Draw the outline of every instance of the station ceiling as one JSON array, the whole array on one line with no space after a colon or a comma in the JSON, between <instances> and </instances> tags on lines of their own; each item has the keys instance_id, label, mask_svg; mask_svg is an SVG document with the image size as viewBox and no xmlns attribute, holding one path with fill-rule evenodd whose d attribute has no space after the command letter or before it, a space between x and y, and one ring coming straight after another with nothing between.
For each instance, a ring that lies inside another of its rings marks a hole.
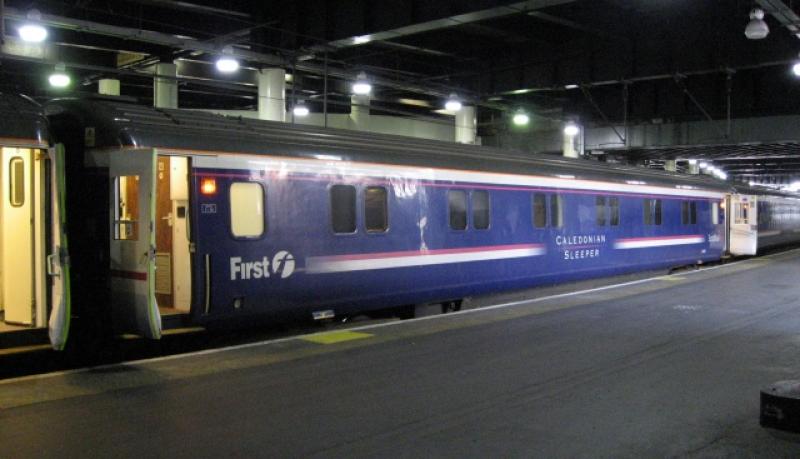
<instances>
[{"instance_id":1,"label":"station ceiling","mask_svg":"<svg viewBox=\"0 0 800 459\"><path fill-rule=\"evenodd\" d=\"M800 52L800 40L790 28L798 21L799 4L778 0L470 0L185 0L4 0L5 40L0 68L2 89L45 98L58 94L47 87L47 75L56 62L64 62L77 81L76 89L94 93L98 79L113 77L121 79L122 93L152 102L152 66L159 61L179 60L181 107L243 109L256 107L255 68L283 65L293 77L286 95L319 105L325 96L330 111L348 111L350 82L363 70L375 83L374 109L402 116L435 116L450 92L479 107L479 134L485 137L514 135L508 123L510 115L521 108L553 123L574 118L586 126L707 121L799 114L800 82L790 71ZM800 142L789 139L778 142L726 142L724 138L712 145L623 148L614 153L641 159L711 158L741 177L787 180L800 174ZM43 55L27 54L14 39L18 24L32 8L39 10L51 33ZM213 62L225 46L232 46L246 68L234 76L222 76L214 71ZM763 40L747 40L743 31L755 6L765 8L770 34Z\"/></svg>"}]
</instances>

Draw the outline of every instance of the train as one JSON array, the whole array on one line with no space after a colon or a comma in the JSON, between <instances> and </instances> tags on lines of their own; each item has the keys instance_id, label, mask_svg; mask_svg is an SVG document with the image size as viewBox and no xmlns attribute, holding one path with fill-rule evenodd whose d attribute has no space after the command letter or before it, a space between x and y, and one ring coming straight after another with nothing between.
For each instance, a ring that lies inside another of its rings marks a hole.
<instances>
[{"instance_id":1,"label":"train","mask_svg":"<svg viewBox=\"0 0 800 459\"><path fill-rule=\"evenodd\" d=\"M3 95L0 110L3 119L0 246L0 302L5 327L47 329L53 348L60 349L81 337L131 333L156 340L174 324L208 326L217 323L275 317L326 319L425 304L441 304L444 310L457 309L465 297L604 276L714 262L729 256L752 255L766 247L800 242L800 200L796 195L735 185L703 176L678 174L593 161L524 155L494 148L223 116L200 111L152 108L125 97L97 96L56 98L40 106L19 96Z\"/></svg>"}]
</instances>

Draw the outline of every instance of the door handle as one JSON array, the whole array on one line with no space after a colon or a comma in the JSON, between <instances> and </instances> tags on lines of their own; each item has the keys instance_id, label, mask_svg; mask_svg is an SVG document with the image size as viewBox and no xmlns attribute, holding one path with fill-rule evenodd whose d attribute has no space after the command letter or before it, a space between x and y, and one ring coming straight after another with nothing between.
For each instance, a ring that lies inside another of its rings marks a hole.
<instances>
[{"instance_id":1,"label":"door handle","mask_svg":"<svg viewBox=\"0 0 800 459\"><path fill-rule=\"evenodd\" d=\"M46 267L47 275L56 277L60 276L60 274L55 272L55 268L54 263L56 255L54 252L53 254L51 254L47 255L46 260Z\"/></svg>"}]
</instances>

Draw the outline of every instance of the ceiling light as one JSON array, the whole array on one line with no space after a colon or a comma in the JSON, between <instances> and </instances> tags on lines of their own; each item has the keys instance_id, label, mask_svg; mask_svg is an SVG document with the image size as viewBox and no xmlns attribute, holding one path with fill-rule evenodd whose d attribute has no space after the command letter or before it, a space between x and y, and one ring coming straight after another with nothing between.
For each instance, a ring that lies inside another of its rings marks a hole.
<instances>
[{"instance_id":1,"label":"ceiling light","mask_svg":"<svg viewBox=\"0 0 800 459\"><path fill-rule=\"evenodd\" d=\"M796 77L800 77L800 62L796 62L792 67L792 71L793 73Z\"/></svg>"},{"instance_id":2,"label":"ceiling light","mask_svg":"<svg viewBox=\"0 0 800 459\"><path fill-rule=\"evenodd\" d=\"M749 180L748 185L751 187L755 186L755 182L754 181L750 181Z\"/></svg>"},{"instance_id":3,"label":"ceiling light","mask_svg":"<svg viewBox=\"0 0 800 459\"><path fill-rule=\"evenodd\" d=\"M60 63L55 66L55 71L49 76L48 80L51 86L57 88L63 88L68 86L71 82L71 78L65 72L65 65L62 63Z\"/></svg>"},{"instance_id":4,"label":"ceiling light","mask_svg":"<svg viewBox=\"0 0 800 459\"><path fill-rule=\"evenodd\" d=\"M579 87L579 85L575 84L568 84L563 87L568 90L574 89L578 89Z\"/></svg>"},{"instance_id":5,"label":"ceiling light","mask_svg":"<svg viewBox=\"0 0 800 459\"><path fill-rule=\"evenodd\" d=\"M365 72L360 72L357 77L356 82L352 86L352 90L354 94L359 95L366 95L371 93L372 87L368 81Z\"/></svg>"},{"instance_id":6,"label":"ceiling light","mask_svg":"<svg viewBox=\"0 0 800 459\"><path fill-rule=\"evenodd\" d=\"M580 133L580 128L573 122L568 122L564 128L563 132L566 136L573 137Z\"/></svg>"},{"instance_id":7,"label":"ceiling light","mask_svg":"<svg viewBox=\"0 0 800 459\"><path fill-rule=\"evenodd\" d=\"M305 117L309 115L310 111L303 100L301 100L294 106L293 111L294 116L299 117Z\"/></svg>"},{"instance_id":8,"label":"ceiling light","mask_svg":"<svg viewBox=\"0 0 800 459\"><path fill-rule=\"evenodd\" d=\"M690 165L695 165L697 164L697 160L695 159L689 159L688 162Z\"/></svg>"},{"instance_id":9,"label":"ceiling light","mask_svg":"<svg viewBox=\"0 0 800 459\"><path fill-rule=\"evenodd\" d=\"M460 111L462 107L462 103L457 97L455 93L451 93L448 99L445 104L445 109L449 111L454 112Z\"/></svg>"},{"instance_id":10,"label":"ceiling light","mask_svg":"<svg viewBox=\"0 0 800 459\"><path fill-rule=\"evenodd\" d=\"M709 167L709 164L706 162L702 161L699 164L699 166L701 169L705 169Z\"/></svg>"},{"instance_id":11,"label":"ceiling light","mask_svg":"<svg viewBox=\"0 0 800 459\"><path fill-rule=\"evenodd\" d=\"M728 176L725 172L721 171L720 171L717 176L722 180L727 180Z\"/></svg>"},{"instance_id":12,"label":"ceiling light","mask_svg":"<svg viewBox=\"0 0 800 459\"><path fill-rule=\"evenodd\" d=\"M48 33L46 28L41 25L41 13L37 10L33 9L27 13L27 22L17 29L21 39L27 42L38 43L44 41L47 37Z\"/></svg>"},{"instance_id":13,"label":"ceiling light","mask_svg":"<svg viewBox=\"0 0 800 459\"><path fill-rule=\"evenodd\" d=\"M528 124L530 120L529 116L524 112L524 111L520 110L513 115L512 121L514 125L519 126L523 126Z\"/></svg>"},{"instance_id":14,"label":"ceiling light","mask_svg":"<svg viewBox=\"0 0 800 459\"><path fill-rule=\"evenodd\" d=\"M766 38L769 33L769 28L767 24L764 20L764 11L759 8L754 8L750 13L750 20L745 29L745 34L748 39L755 40Z\"/></svg>"},{"instance_id":15,"label":"ceiling light","mask_svg":"<svg viewBox=\"0 0 800 459\"><path fill-rule=\"evenodd\" d=\"M233 73L239 69L239 62L232 57L233 51L232 46L227 46L222 50L222 55L218 58L216 62L216 66L217 70L223 73Z\"/></svg>"},{"instance_id":16,"label":"ceiling light","mask_svg":"<svg viewBox=\"0 0 800 459\"><path fill-rule=\"evenodd\" d=\"M357 36L353 38L353 43L357 45L359 44L363 44L367 43L371 41L371 35L360 35L362 36Z\"/></svg>"}]
</instances>

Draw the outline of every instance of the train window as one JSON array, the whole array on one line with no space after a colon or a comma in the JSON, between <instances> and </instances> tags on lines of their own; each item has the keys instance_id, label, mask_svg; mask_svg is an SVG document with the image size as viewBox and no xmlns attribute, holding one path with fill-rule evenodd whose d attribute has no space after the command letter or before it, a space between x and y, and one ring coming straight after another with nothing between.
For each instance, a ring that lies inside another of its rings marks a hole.
<instances>
[{"instance_id":1,"label":"train window","mask_svg":"<svg viewBox=\"0 0 800 459\"><path fill-rule=\"evenodd\" d=\"M690 203L690 213L689 211L690 217L690 224L696 224L697 222L697 202L694 201Z\"/></svg>"},{"instance_id":2,"label":"train window","mask_svg":"<svg viewBox=\"0 0 800 459\"><path fill-rule=\"evenodd\" d=\"M561 195L555 194L550 196L550 209L551 227L561 227L563 224L563 205Z\"/></svg>"},{"instance_id":3,"label":"train window","mask_svg":"<svg viewBox=\"0 0 800 459\"><path fill-rule=\"evenodd\" d=\"M620 217L619 198L615 197L611 197L609 200L610 214L611 212L610 221L610 226L618 226L620 221Z\"/></svg>"},{"instance_id":4,"label":"train window","mask_svg":"<svg viewBox=\"0 0 800 459\"><path fill-rule=\"evenodd\" d=\"M653 200L655 201L654 210L654 224L657 225L661 225L662 223L662 201L660 200Z\"/></svg>"},{"instance_id":5,"label":"train window","mask_svg":"<svg viewBox=\"0 0 800 459\"><path fill-rule=\"evenodd\" d=\"M265 232L265 195L264 190L261 184L253 182L239 182L231 184L229 192L230 198L230 208L231 230L233 236L243 238L254 238L259 237Z\"/></svg>"},{"instance_id":6,"label":"train window","mask_svg":"<svg viewBox=\"0 0 800 459\"><path fill-rule=\"evenodd\" d=\"M114 178L115 208L113 230L115 240L138 240L138 220L139 208L138 204L139 182L139 176L119 176Z\"/></svg>"},{"instance_id":7,"label":"train window","mask_svg":"<svg viewBox=\"0 0 800 459\"><path fill-rule=\"evenodd\" d=\"M689 202L685 201L681 202L681 222L684 226L685 225L689 223Z\"/></svg>"},{"instance_id":8,"label":"train window","mask_svg":"<svg viewBox=\"0 0 800 459\"><path fill-rule=\"evenodd\" d=\"M606 215L607 211L606 206L606 198L599 195L596 199L596 222L597 226L605 226L606 222Z\"/></svg>"},{"instance_id":9,"label":"train window","mask_svg":"<svg viewBox=\"0 0 800 459\"><path fill-rule=\"evenodd\" d=\"M458 230L465 230L467 225L467 203L466 192L461 190L450 190L448 193L449 217L449 224L451 229Z\"/></svg>"},{"instance_id":10,"label":"train window","mask_svg":"<svg viewBox=\"0 0 800 459\"><path fill-rule=\"evenodd\" d=\"M715 225L719 224L719 203L715 202L711 202L711 212L712 224Z\"/></svg>"},{"instance_id":11,"label":"train window","mask_svg":"<svg viewBox=\"0 0 800 459\"><path fill-rule=\"evenodd\" d=\"M546 195L539 193L535 193L533 196L533 203L532 207L533 213L533 226L536 228L542 228L546 226L547 222L546 199Z\"/></svg>"},{"instance_id":12,"label":"train window","mask_svg":"<svg viewBox=\"0 0 800 459\"><path fill-rule=\"evenodd\" d=\"M490 200L488 191L473 191L471 196L472 202L472 217L473 219L472 224L475 229L488 229L490 225Z\"/></svg>"},{"instance_id":13,"label":"train window","mask_svg":"<svg viewBox=\"0 0 800 459\"><path fill-rule=\"evenodd\" d=\"M652 208L653 200L649 199L644 199L643 204L644 225L653 225L653 218Z\"/></svg>"},{"instance_id":14,"label":"train window","mask_svg":"<svg viewBox=\"0 0 800 459\"><path fill-rule=\"evenodd\" d=\"M20 207L24 204L25 198L24 190L25 190L24 162L22 158L17 156L10 159L9 165L10 173L10 178L9 182L10 192L9 197L11 206L16 207Z\"/></svg>"},{"instance_id":15,"label":"train window","mask_svg":"<svg viewBox=\"0 0 800 459\"><path fill-rule=\"evenodd\" d=\"M734 223L739 224L748 224L748 215L749 203L745 202L741 203L736 202L734 211L735 219Z\"/></svg>"},{"instance_id":16,"label":"train window","mask_svg":"<svg viewBox=\"0 0 800 459\"><path fill-rule=\"evenodd\" d=\"M387 190L383 187L366 187L364 194L364 206L365 218L364 222L367 232L386 232L388 227Z\"/></svg>"},{"instance_id":17,"label":"train window","mask_svg":"<svg viewBox=\"0 0 800 459\"><path fill-rule=\"evenodd\" d=\"M356 190L354 186L348 185L335 185L330 188L331 204L331 211L333 231L336 233L354 233L356 230Z\"/></svg>"}]
</instances>

